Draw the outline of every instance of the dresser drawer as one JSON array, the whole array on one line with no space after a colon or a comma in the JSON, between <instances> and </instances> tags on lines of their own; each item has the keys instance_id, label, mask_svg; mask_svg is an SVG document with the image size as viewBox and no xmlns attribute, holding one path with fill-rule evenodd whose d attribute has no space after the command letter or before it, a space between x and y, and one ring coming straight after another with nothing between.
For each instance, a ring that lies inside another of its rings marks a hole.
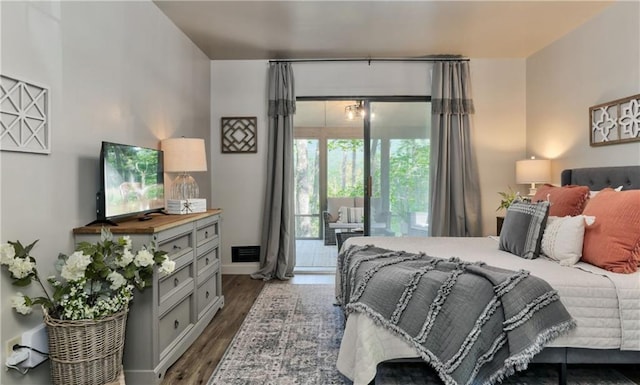
<instances>
[{"instance_id":1,"label":"dresser drawer","mask_svg":"<svg viewBox=\"0 0 640 385\"><path fill-rule=\"evenodd\" d=\"M193 232L185 232L187 233L178 234L173 237L158 242L157 248L162 251L166 252L171 259L175 259L182 255L192 253L193 249Z\"/></svg>"},{"instance_id":2,"label":"dresser drawer","mask_svg":"<svg viewBox=\"0 0 640 385\"><path fill-rule=\"evenodd\" d=\"M217 296L216 289L217 291L217 286L218 274L214 274L206 280L197 290L197 296L198 318L202 317L202 313L213 303Z\"/></svg>"},{"instance_id":3,"label":"dresser drawer","mask_svg":"<svg viewBox=\"0 0 640 385\"><path fill-rule=\"evenodd\" d=\"M194 277L193 272L193 261L189 263L183 264L183 266L178 268L171 275L164 277L159 281L158 290L160 302L161 303L169 296L183 287L187 285L192 285Z\"/></svg>"},{"instance_id":4,"label":"dresser drawer","mask_svg":"<svg viewBox=\"0 0 640 385\"><path fill-rule=\"evenodd\" d=\"M217 247L203 255L198 257L196 267L198 281L199 283L214 271L218 268L219 254L219 248Z\"/></svg>"},{"instance_id":5,"label":"dresser drawer","mask_svg":"<svg viewBox=\"0 0 640 385\"><path fill-rule=\"evenodd\" d=\"M181 302L167 313L164 317L160 318L158 331L159 337L159 343L160 359L172 348L173 342L179 340L182 336L193 324L191 317L191 308L192 296L188 296Z\"/></svg>"},{"instance_id":6,"label":"dresser drawer","mask_svg":"<svg viewBox=\"0 0 640 385\"><path fill-rule=\"evenodd\" d=\"M207 251L211 248L218 244L219 238L219 225L218 216L215 216L198 221L196 229L196 240L197 254L199 255Z\"/></svg>"}]
</instances>

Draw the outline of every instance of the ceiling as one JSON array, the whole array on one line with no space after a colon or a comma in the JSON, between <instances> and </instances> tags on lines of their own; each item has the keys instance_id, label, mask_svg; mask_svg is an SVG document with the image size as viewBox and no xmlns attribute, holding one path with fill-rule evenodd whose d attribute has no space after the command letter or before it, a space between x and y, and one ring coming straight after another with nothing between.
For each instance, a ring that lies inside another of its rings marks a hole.
<instances>
[{"instance_id":1,"label":"ceiling","mask_svg":"<svg viewBox=\"0 0 640 385\"><path fill-rule=\"evenodd\" d=\"M597 1L586 0L556 1L543 0L531 1L403 1L399 0L379 1L311 1L215 1L154 0L155 4L212 60L364 58L404 58L440 54L462 55L473 58L525 58L551 43L594 16L611 4L613 0Z\"/></svg>"}]
</instances>

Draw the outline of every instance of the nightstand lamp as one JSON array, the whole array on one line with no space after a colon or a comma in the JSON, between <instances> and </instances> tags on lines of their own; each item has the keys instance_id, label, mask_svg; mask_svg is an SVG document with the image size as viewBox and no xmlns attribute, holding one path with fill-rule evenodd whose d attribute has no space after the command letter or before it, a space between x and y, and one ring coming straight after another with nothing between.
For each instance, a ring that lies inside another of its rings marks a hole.
<instances>
[{"instance_id":1,"label":"nightstand lamp","mask_svg":"<svg viewBox=\"0 0 640 385\"><path fill-rule=\"evenodd\" d=\"M535 184L550 182L550 160L542 159L535 159L535 157L531 157L531 159L516 161L516 184L530 184L529 196L533 197L536 192Z\"/></svg>"},{"instance_id":2,"label":"nightstand lamp","mask_svg":"<svg viewBox=\"0 0 640 385\"><path fill-rule=\"evenodd\" d=\"M172 183L171 191L169 195L171 199L180 200L187 200L199 198L199 188L197 182L188 172L200 172L207 171L206 153L204 139L180 137L162 140L161 147L164 153L164 172L178 172L179 174Z\"/></svg>"}]
</instances>

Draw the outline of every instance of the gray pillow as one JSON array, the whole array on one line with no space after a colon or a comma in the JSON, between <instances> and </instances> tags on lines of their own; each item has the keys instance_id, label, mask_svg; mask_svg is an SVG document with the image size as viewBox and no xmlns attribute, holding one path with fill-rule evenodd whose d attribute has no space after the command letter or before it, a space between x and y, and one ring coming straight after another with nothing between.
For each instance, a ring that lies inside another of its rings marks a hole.
<instances>
[{"instance_id":1,"label":"gray pillow","mask_svg":"<svg viewBox=\"0 0 640 385\"><path fill-rule=\"evenodd\" d=\"M508 207L500 235L499 249L503 250L527 259L534 259L538 257L540 253L541 243L549 210L549 201L536 202L538 203L515 202Z\"/></svg>"}]
</instances>

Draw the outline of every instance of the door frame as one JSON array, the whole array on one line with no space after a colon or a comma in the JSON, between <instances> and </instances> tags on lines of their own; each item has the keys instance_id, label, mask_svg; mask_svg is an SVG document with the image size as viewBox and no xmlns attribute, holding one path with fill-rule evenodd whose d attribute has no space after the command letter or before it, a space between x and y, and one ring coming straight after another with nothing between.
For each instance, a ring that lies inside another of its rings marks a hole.
<instances>
[{"instance_id":1,"label":"door frame","mask_svg":"<svg viewBox=\"0 0 640 385\"><path fill-rule=\"evenodd\" d=\"M370 157L371 123L370 118L371 114L371 102L431 102L431 95L403 95L381 96L359 96L347 95L345 96L297 96L295 101L335 101L346 100L363 101L365 112L365 117L363 118L364 172L364 178L363 182L364 190L364 214L367 219L364 223L364 235L370 235L370 222L371 214L370 209L371 187L371 170ZM326 157L326 141L325 143L324 154L322 148L323 144L321 139L320 150L320 208L321 212L326 211L326 197L327 193L326 182L326 170L322 170L323 166L323 156Z\"/></svg>"}]
</instances>

